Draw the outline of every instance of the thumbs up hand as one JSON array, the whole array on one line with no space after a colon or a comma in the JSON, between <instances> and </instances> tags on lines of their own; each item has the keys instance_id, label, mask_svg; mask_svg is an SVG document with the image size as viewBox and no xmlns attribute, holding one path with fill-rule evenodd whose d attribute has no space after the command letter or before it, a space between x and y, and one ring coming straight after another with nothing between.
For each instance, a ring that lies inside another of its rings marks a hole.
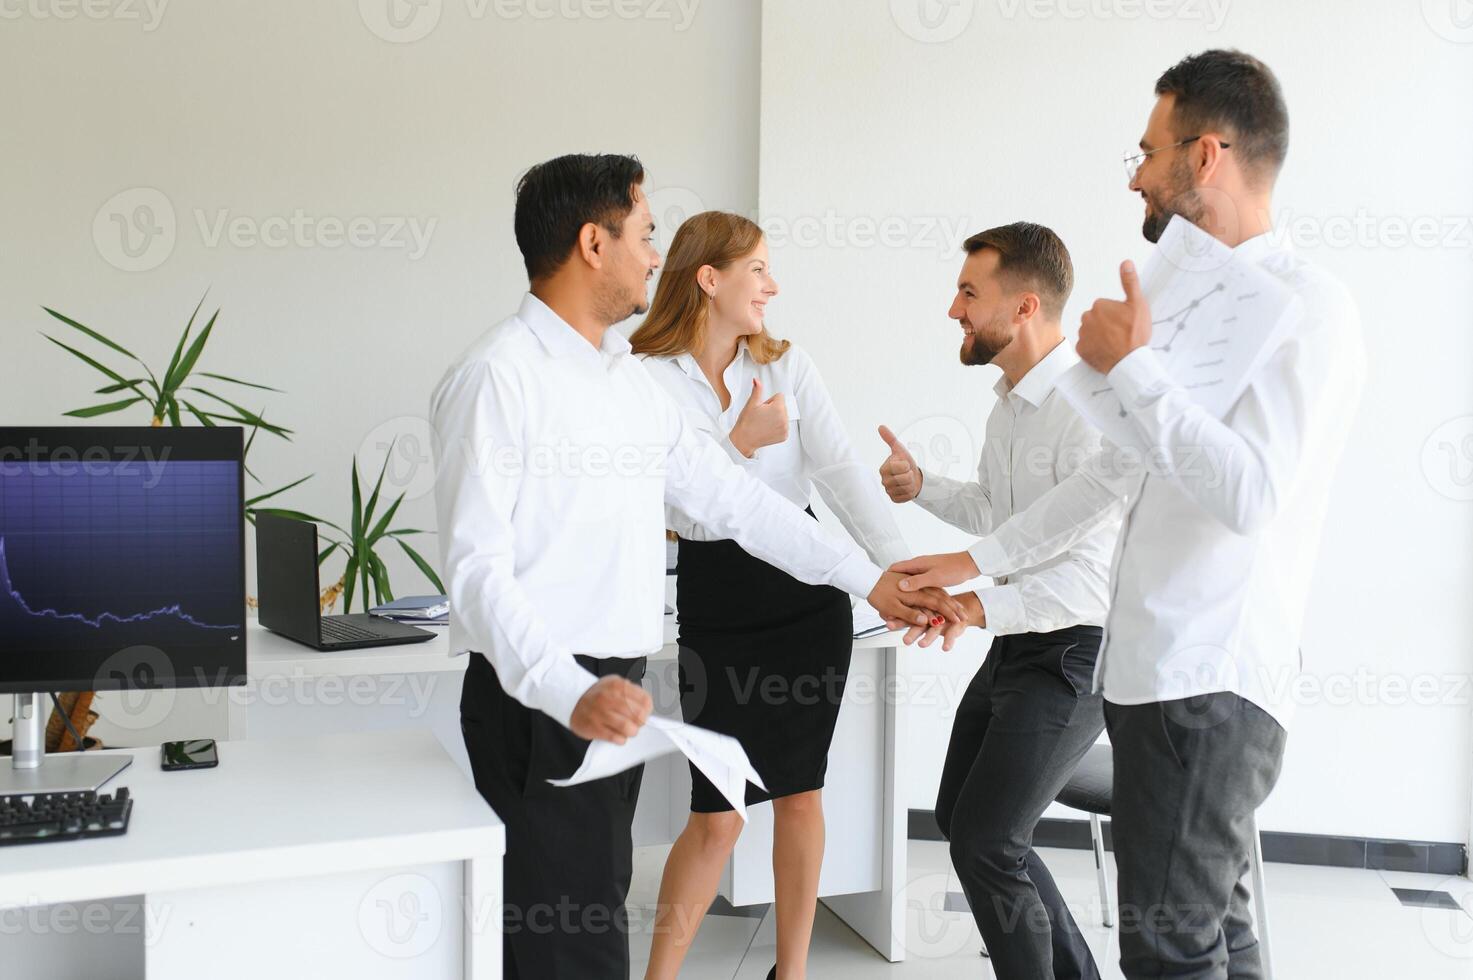
<instances>
[{"instance_id":1,"label":"thumbs up hand","mask_svg":"<svg viewBox=\"0 0 1473 980\"><path fill-rule=\"evenodd\" d=\"M1120 276L1125 297L1123 301L1100 299L1082 316L1077 350L1082 360L1101 373L1108 373L1129 353L1149 343L1152 323L1149 305L1143 295L1134 263L1127 261L1121 265Z\"/></svg>"},{"instance_id":2,"label":"thumbs up hand","mask_svg":"<svg viewBox=\"0 0 1473 980\"><path fill-rule=\"evenodd\" d=\"M761 380L754 378L751 394L729 437L732 443L744 456L751 457L759 447L783 443L789 435L789 421L784 395L780 393L764 401Z\"/></svg>"},{"instance_id":3,"label":"thumbs up hand","mask_svg":"<svg viewBox=\"0 0 1473 980\"><path fill-rule=\"evenodd\" d=\"M880 468L881 479L887 493L893 502L904 503L914 499L920 491L923 480L922 472L905 446L888 427L881 425L878 433L890 448L891 452Z\"/></svg>"}]
</instances>

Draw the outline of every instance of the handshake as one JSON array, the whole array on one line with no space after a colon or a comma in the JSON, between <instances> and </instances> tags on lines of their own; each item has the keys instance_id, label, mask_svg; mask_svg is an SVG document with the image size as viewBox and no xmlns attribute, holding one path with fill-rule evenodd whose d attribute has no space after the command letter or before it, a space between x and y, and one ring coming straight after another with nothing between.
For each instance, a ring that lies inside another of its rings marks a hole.
<instances>
[{"instance_id":1,"label":"handshake","mask_svg":"<svg viewBox=\"0 0 1473 980\"><path fill-rule=\"evenodd\" d=\"M928 647L939 637L948 651L969 626L986 627L985 611L975 592L950 595L944 589L978 576L979 572L968 552L949 555L924 556L896 563L884 573L867 598L892 630L905 629L904 644ZM594 683L577 702L568 725L576 735L587 740L602 739L621 745L637 734L652 713L653 700L640 686L617 676L607 676ZM746 455L760 447L782 441L786 437L787 417L781 394L764 401L760 382L756 382L742 417L747 423L731 433L733 444ZM898 504L911 500L919 493L923 477L910 454L889 429L881 426L880 433L892 450L880 470L889 497Z\"/></svg>"},{"instance_id":2,"label":"handshake","mask_svg":"<svg viewBox=\"0 0 1473 980\"><path fill-rule=\"evenodd\" d=\"M948 651L969 626L985 627L985 614L975 593L969 592L953 596L934 586L917 586L906 577L909 569L929 559L919 558L897 563L884 573L868 600L881 614L890 629L907 629L903 642L910 646L919 640L921 647L927 647L939 637L943 640L943 648Z\"/></svg>"},{"instance_id":3,"label":"handshake","mask_svg":"<svg viewBox=\"0 0 1473 980\"><path fill-rule=\"evenodd\" d=\"M952 597L939 587L921 585L918 573L930 558L919 558L897 563L885 572L867 599L881 614L890 629L906 629L904 644L927 647L939 637L943 639L943 648L948 651L968 626L985 626L985 615L975 592ZM641 686L615 674L599 679L581 696L572 713L568 727L582 740L605 740L621 746L638 733L652 714L654 700Z\"/></svg>"}]
</instances>

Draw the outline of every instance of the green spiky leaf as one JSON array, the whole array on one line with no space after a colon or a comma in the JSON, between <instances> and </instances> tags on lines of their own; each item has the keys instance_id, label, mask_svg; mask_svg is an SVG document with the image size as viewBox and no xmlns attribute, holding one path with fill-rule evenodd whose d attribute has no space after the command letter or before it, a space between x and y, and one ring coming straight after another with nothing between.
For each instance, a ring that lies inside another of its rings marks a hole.
<instances>
[{"instance_id":1,"label":"green spiky leaf","mask_svg":"<svg viewBox=\"0 0 1473 980\"><path fill-rule=\"evenodd\" d=\"M400 547L416 565L420 570L433 584L440 594L446 594L447 590L439 577L427 561L405 541L395 538Z\"/></svg>"},{"instance_id":2,"label":"green spiky leaf","mask_svg":"<svg viewBox=\"0 0 1473 980\"><path fill-rule=\"evenodd\" d=\"M211 391L195 386L188 386L186 390L192 391L225 405L237 413L237 417L231 420L246 426L258 427L282 438L287 438L293 431L267 422L262 416L247 409ZM213 412L217 418L230 418Z\"/></svg>"},{"instance_id":3,"label":"green spiky leaf","mask_svg":"<svg viewBox=\"0 0 1473 980\"><path fill-rule=\"evenodd\" d=\"M248 387L278 393L282 393L280 389L231 377L209 372L197 372L197 376L204 377Z\"/></svg>"},{"instance_id":4,"label":"green spiky leaf","mask_svg":"<svg viewBox=\"0 0 1473 980\"><path fill-rule=\"evenodd\" d=\"M146 379L131 379L121 382L105 386L94 390L94 394L113 394L123 390L133 390L138 391L137 386L142 384Z\"/></svg>"},{"instance_id":5,"label":"green spiky leaf","mask_svg":"<svg viewBox=\"0 0 1473 980\"><path fill-rule=\"evenodd\" d=\"M217 321L220 311L216 310L205 327L196 338L183 358L177 365L174 372L169 379L172 383L169 387L171 391L181 386L193 370L208 340Z\"/></svg>"},{"instance_id":6,"label":"green spiky leaf","mask_svg":"<svg viewBox=\"0 0 1473 980\"><path fill-rule=\"evenodd\" d=\"M189 318L184 331L179 338L174 351L164 375L164 389L171 392L179 386L174 381L175 374L186 344L190 336L196 318L203 304L205 297L203 296Z\"/></svg>"},{"instance_id":7,"label":"green spiky leaf","mask_svg":"<svg viewBox=\"0 0 1473 980\"><path fill-rule=\"evenodd\" d=\"M351 555L348 560L344 576L344 612L351 612L351 605L355 590L355 584L358 561L357 555Z\"/></svg>"},{"instance_id":8,"label":"green spiky leaf","mask_svg":"<svg viewBox=\"0 0 1473 980\"><path fill-rule=\"evenodd\" d=\"M352 519L351 524L351 535L356 550L360 542L363 521L362 510L362 498L355 455L352 466L351 489Z\"/></svg>"},{"instance_id":9,"label":"green spiky leaf","mask_svg":"<svg viewBox=\"0 0 1473 980\"><path fill-rule=\"evenodd\" d=\"M405 494L401 494L388 508L367 536L368 543L373 544L383 537L397 510L405 498Z\"/></svg>"},{"instance_id":10,"label":"green spiky leaf","mask_svg":"<svg viewBox=\"0 0 1473 980\"><path fill-rule=\"evenodd\" d=\"M211 417L209 413L204 412L194 405L186 400L182 400L183 408L205 427L216 427L216 424Z\"/></svg>"},{"instance_id":11,"label":"green spiky leaf","mask_svg":"<svg viewBox=\"0 0 1473 980\"><path fill-rule=\"evenodd\" d=\"M139 402L146 400L144 396L140 395L132 398L70 411L63 413L67 417L90 418L119 411Z\"/></svg>"},{"instance_id":12,"label":"green spiky leaf","mask_svg":"<svg viewBox=\"0 0 1473 980\"><path fill-rule=\"evenodd\" d=\"M246 500L245 505L250 507L287 491L311 479L311 475L309 474L277 489Z\"/></svg>"},{"instance_id":13,"label":"green spiky leaf","mask_svg":"<svg viewBox=\"0 0 1473 980\"><path fill-rule=\"evenodd\" d=\"M124 355L141 364L143 363L135 354L104 335L53 309L43 306L42 309L54 318L67 325L72 327L106 346Z\"/></svg>"},{"instance_id":14,"label":"green spiky leaf","mask_svg":"<svg viewBox=\"0 0 1473 980\"><path fill-rule=\"evenodd\" d=\"M76 357L103 374L116 383L127 384L127 379L123 378L120 374L86 354L46 334L42 334L46 339Z\"/></svg>"},{"instance_id":15,"label":"green spiky leaf","mask_svg":"<svg viewBox=\"0 0 1473 980\"><path fill-rule=\"evenodd\" d=\"M380 494L384 477L393 447L391 442L375 484L364 514L363 522L366 526L372 521Z\"/></svg>"}]
</instances>

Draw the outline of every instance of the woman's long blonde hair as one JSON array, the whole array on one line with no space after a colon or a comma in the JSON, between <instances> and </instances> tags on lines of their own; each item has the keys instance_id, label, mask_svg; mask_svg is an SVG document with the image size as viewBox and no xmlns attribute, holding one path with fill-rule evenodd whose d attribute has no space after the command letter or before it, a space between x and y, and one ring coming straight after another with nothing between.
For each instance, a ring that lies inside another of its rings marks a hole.
<instances>
[{"instance_id":1,"label":"woman's long blonde hair","mask_svg":"<svg viewBox=\"0 0 1473 980\"><path fill-rule=\"evenodd\" d=\"M697 280L697 272L705 265L721 270L753 252L764 236L758 224L742 216L725 212L709 211L692 216L681 225L674 238L647 317L629 339L635 355L673 356L698 352L704 344L709 316L710 301ZM774 339L764 327L759 334L747 337L749 353L758 364L767 364L780 358L790 347L790 341Z\"/></svg>"}]
</instances>

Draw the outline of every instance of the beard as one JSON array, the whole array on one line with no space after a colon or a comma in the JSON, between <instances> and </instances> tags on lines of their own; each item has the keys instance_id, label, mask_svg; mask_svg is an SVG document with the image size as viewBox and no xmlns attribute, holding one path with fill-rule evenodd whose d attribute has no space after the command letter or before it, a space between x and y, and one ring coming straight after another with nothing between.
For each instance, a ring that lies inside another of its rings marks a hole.
<instances>
[{"instance_id":1,"label":"beard","mask_svg":"<svg viewBox=\"0 0 1473 980\"><path fill-rule=\"evenodd\" d=\"M959 352L960 361L965 366L984 366L991 363L996 356L1011 342L1012 338L1006 335L1002 317L995 317L982 327L974 325L972 334L964 339Z\"/></svg>"},{"instance_id":2,"label":"beard","mask_svg":"<svg viewBox=\"0 0 1473 980\"><path fill-rule=\"evenodd\" d=\"M1206 210L1191 180L1190 163L1183 154L1173 165L1168 174L1168 185L1157 195L1145 195L1147 208L1142 227L1143 237L1153 245L1159 241L1172 217L1178 215L1199 226Z\"/></svg>"},{"instance_id":3,"label":"beard","mask_svg":"<svg viewBox=\"0 0 1473 980\"><path fill-rule=\"evenodd\" d=\"M631 290L622 289L616 284L610 284L601 294L596 301L595 308L600 320L611 326L635 316L647 313L650 307L647 284L651 277L647 276L643 283Z\"/></svg>"}]
</instances>

